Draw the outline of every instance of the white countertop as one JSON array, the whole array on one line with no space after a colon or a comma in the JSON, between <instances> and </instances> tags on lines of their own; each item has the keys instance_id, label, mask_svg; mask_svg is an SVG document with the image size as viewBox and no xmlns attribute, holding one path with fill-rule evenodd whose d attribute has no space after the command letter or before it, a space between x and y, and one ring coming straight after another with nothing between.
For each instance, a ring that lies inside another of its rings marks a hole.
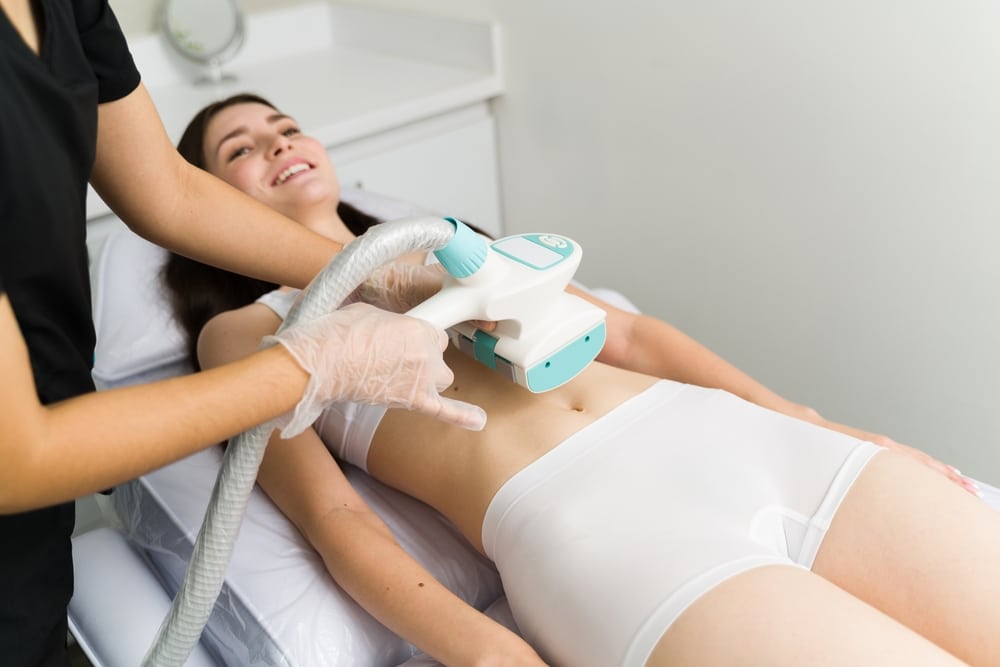
<instances>
[{"instance_id":1,"label":"white countertop","mask_svg":"<svg viewBox=\"0 0 1000 667\"><path fill-rule=\"evenodd\" d=\"M205 72L173 52L159 33L130 41L130 47L170 137L175 143L192 115L207 103L240 92L255 92L296 118L305 131L331 147L489 99L502 92L498 26L364 7L318 2L246 16L246 39L240 53L222 68L237 80L220 84L193 84ZM91 191L88 196L87 219L108 213L106 205Z\"/></svg>"}]
</instances>

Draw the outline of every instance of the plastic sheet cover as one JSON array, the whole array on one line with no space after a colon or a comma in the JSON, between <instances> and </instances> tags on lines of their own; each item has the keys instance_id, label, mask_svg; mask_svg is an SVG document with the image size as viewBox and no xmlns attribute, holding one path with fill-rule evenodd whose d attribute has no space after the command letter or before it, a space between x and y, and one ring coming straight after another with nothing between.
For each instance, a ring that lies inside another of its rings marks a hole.
<instances>
[{"instance_id":1,"label":"plastic sheet cover","mask_svg":"<svg viewBox=\"0 0 1000 667\"><path fill-rule=\"evenodd\" d=\"M286 665L290 667L388 667L407 663L408 667L437 664L373 619L333 582L317 553L257 486L253 492L219 599L211 616L202 641L223 665ZM221 461L221 449L213 447L116 489L111 499L129 540L140 549L171 597L181 582ZM359 493L392 530L400 544L450 590L477 609L485 609L502 597L499 577L491 563L471 548L461 535L435 510L374 480L349 465L344 472ZM502 602L494 608L502 619L510 617Z\"/></svg>"}]
</instances>

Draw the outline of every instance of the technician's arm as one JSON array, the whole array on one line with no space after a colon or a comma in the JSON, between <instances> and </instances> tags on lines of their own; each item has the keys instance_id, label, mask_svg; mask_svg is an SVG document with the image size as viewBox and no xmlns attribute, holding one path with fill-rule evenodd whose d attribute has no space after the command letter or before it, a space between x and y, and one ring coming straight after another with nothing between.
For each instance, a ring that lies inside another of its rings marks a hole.
<instances>
[{"instance_id":1,"label":"technician's arm","mask_svg":"<svg viewBox=\"0 0 1000 667\"><path fill-rule=\"evenodd\" d=\"M89 394L46 407L38 401L26 347L6 295L0 294L0 449L0 513L19 512L67 500L104 489L154 469L290 410L298 403L309 377L283 348L278 346L226 367L150 385Z\"/></svg>"},{"instance_id":2,"label":"technician's arm","mask_svg":"<svg viewBox=\"0 0 1000 667\"><path fill-rule=\"evenodd\" d=\"M130 228L155 243L204 262L280 284L304 287L342 246L295 223L213 176L187 163L171 144L146 89L141 85L127 97L99 106L98 145L91 181L98 193Z\"/></svg>"}]
</instances>

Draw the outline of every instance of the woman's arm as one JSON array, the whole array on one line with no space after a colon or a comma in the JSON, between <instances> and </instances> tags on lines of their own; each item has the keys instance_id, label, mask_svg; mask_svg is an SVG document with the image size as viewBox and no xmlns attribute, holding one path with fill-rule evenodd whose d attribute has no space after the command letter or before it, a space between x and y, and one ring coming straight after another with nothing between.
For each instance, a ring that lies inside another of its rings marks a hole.
<instances>
[{"instance_id":1,"label":"woman's arm","mask_svg":"<svg viewBox=\"0 0 1000 667\"><path fill-rule=\"evenodd\" d=\"M149 385L89 394L45 407L38 400L26 346L6 295L0 293L0 446L0 513L19 512L63 501L105 489L215 443L294 408L310 378L283 348L275 347L227 367Z\"/></svg>"},{"instance_id":2,"label":"woman's arm","mask_svg":"<svg viewBox=\"0 0 1000 667\"><path fill-rule=\"evenodd\" d=\"M482 665L493 664L542 665L540 659L522 639L465 603L432 577L429 572L401 548L388 528L351 486L313 428L287 441L272 435L257 478L265 492L317 550L334 580L372 615L397 634L407 639L446 665ZM207 324L199 339L199 361L204 368L229 363L253 351L262 337L276 330L280 320L265 306L255 304L219 315Z\"/></svg>"},{"instance_id":3,"label":"woman's arm","mask_svg":"<svg viewBox=\"0 0 1000 667\"><path fill-rule=\"evenodd\" d=\"M787 400L758 382L721 357L668 323L648 315L632 313L610 305L597 297L570 285L566 290L599 306L607 312L607 342L597 359L605 363L654 376L706 387L721 388L757 404L791 416L812 421L816 411Z\"/></svg>"},{"instance_id":4,"label":"woman's arm","mask_svg":"<svg viewBox=\"0 0 1000 667\"><path fill-rule=\"evenodd\" d=\"M899 451L915 458L959 484L972 493L979 495L979 489L955 468L939 461L921 451L897 442L886 436L827 420L814 409L785 399L690 337L664 321L649 316L621 310L586 292L571 286L567 290L607 310L607 342L598 359L609 364L655 376L706 387L720 388L766 408Z\"/></svg>"},{"instance_id":5,"label":"woman's arm","mask_svg":"<svg viewBox=\"0 0 1000 667\"><path fill-rule=\"evenodd\" d=\"M319 553L333 579L366 610L390 629L447 665L481 665L493 660L519 658L508 664L541 665L539 658L522 639L468 605L436 580L398 544L389 529L348 483L341 470L313 430L309 430L290 440L271 439L257 479L262 488Z\"/></svg>"},{"instance_id":6,"label":"woman's arm","mask_svg":"<svg viewBox=\"0 0 1000 667\"><path fill-rule=\"evenodd\" d=\"M342 246L286 218L217 178L187 163L171 144L146 89L141 84L125 98L99 106L97 154L91 181L98 193L129 227L145 238L184 255L240 273L282 284L305 286Z\"/></svg>"}]
</instances>

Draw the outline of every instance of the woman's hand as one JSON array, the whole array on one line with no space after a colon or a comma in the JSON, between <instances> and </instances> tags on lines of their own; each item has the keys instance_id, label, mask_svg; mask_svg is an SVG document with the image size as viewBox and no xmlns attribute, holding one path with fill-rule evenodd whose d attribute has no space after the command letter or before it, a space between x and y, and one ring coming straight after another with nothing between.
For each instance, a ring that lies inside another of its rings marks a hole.
<instances>
[{"instance_id":1,"label":"woman's hand","mask_svg":"<svg viewBox=\"0 0 1000 667\"><path fill-rule=\"evenodd\" d=\"M810 409L804 409L806 413L804 419L821 426L844 433L853 437L870 442L896 452L912 457L957 484L968 492L978 497L982 497L982 492L974 481L962 475L960 471L953 466L943 463L921 450L900 443L886 436L869 432L842 424L826 420L815 411Z\"/></svg>"},{"instance_id":2,"label":"woman's hand","mask_svg":"<svg viewBox=\"0 0 1000 667\"><path fill-rule=\"evenodd\" d=\"M923 451L897 442L886 436L870 434L864 439L886 448L909 456L917 460L951 480L970 493L978 497L982 497L982 492L974 481L962 475L960 471L955 467L940 461Z\"/></svg>"},{"instance_id":3,"label":"woman's hand","mask_svg":"<svg viewBox=\"0 0 1000 667\"><path fill-rule=\"evenodd\" d=\"M492 654L485 656L477 662L475 667L547 667L547 663L541 660L535 652L529 649L517 655L507 654Z\"/></svg>"},{"instance_id":4,"label":"woman's hand","mask_svg":"<svg viewBox=\"0 0 1000 667\"><path fill-rule=\"evenodd\" d=\"M265 338L262 344L280 343L311 377L302 399L293 413L280 420L283 438L291 437L305 430L330 403L348 401L382 405L414 410L470 430L482 430L486 420L485 412L477 406L443 397L439 393L452 383L454 376L443 360L442 353L448 343L447 334L424 321L384 311L359 302L309 322L300 323Z\"/></svg>"},{"instance_id":5,"label":"woman's hand","mask_svg":"<svg viewBox=\"0 0 1000 667\"><path fill-rule=\"evenodd\" d=\"M542 660L530 645L518 636L510 634L510 641L498 643L493 645L484 645L482 654L475 660L474 667L546 667L547 663Z\"/></svg>"}]
</instances>

